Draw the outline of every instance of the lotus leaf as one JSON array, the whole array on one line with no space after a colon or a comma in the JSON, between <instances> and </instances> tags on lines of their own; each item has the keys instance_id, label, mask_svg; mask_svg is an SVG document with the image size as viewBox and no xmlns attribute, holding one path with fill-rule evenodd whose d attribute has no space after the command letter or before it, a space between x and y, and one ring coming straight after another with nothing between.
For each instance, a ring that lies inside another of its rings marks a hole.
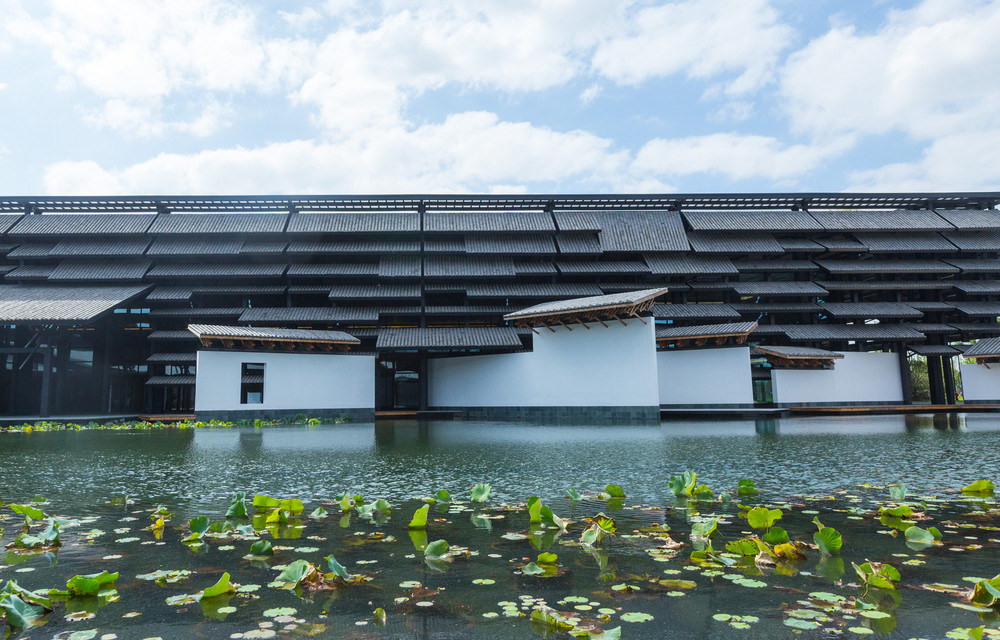
<instances>
[{"instance_id":1,"label":"lotus leaf","mask_svg":"<svg viewBox=\"0 0 1000 640\"><path fill-rule=\"evenodd\" d=\"M941 540L942 536L941 532L934 526L930 526L927 530L932 534L934 540Z\"/></svg>"},{"instance_id":2,"label":"lotus leaf","mask_svg":"<svg viewBox=\"0 0 1000 640\"><path fill-rule=\"evenodd\" d=\"M541 522L540 511L541 513L542 504L538 496L531 496L528 500L526 504L529 517L529 522L533 524Z\"/></svg>"},{"instance_id":3,"label":"lotus leaf","mask_svg":"<svg viewBox=\"0 0 1000 640\"><path fill-rule=\"evenodd\" d=\"M521 569L523 575L538 575L546 573L546 570L541 567L535 562L530 562Z\"/></svg>"},{"instance_id":4,"label":"lotus leaf","mask_svg":"<svg viewBox=\"0 0 1000 640\"><path fill-rule=\"evenodd\" d=\"M922 545L929 545L933 543L935 539L934 534L929 531L914 525L905 530L905 539L910 542Z\"/></svg>"},{"instance_id":5,"label":"lotus leaf","mask_svg":"<svg viewBox=\"0 0 1000 640\"><path fill-rule=\"evenodd\" d=\"M437 540L428 544L427 545L424 550L425 556L432 557L442 557L449 553L450 545L443 539L441 540Z\"/></svg>"},{"instance_id":6,"label":"lotus leaf","mask_svg":"<svg viewBox=\"0 0 1000 640\"><path fill-rule=\"evenodd\" d=\"M769 509L765 507L755 507L747 513L747 520L751 527L757 529L768 529L778 520L782 518L782 511L779 509Z\"/></svg>"},{"instance_id":7,"label":"lotus leaf","mask_svg":"<svg viewBox=\"0 0 1000 640\"><path fill-rule=\"evenodd\" d=\"M380 627L384 627L386 623L387 619L387 615L383 607L377 607L373 613L376 626Z\"/></svg>"},{"instance_id":8,"label":"lotus leaf","mask_svg":"<svg viewBox=\"0 0 1000 640\"><path fill-rule=\"evenodd\" d=\"M238 492L228 508L225 517L228 518L242 518L247 517L246 496L246 492Z\"/></svg>"},{"instance_id":9,"label":"lotus leaf","mask_svg":"<svg viewBox=\"0 0 1000 640\"><path fill-rule=\"evenodd\" d=\"M330 572L342 580L347 581L351 580L351 575L344 566L339 563L332 554L330 554L324 558L327 562Z\"/></svg>"},{"instance_id":10,"label":"lotus leaf","mask_svg":"<svg viewBox=\"0 0 1000 640\"><path fill-rule=\"evenodd\" d=\"M66 585L72 595L77 596L91 596L98 595L104 588L113 587L115 582L119 575L117 572L113 573L103 571L99 573L83 575L75 575L67 581Z\"/></svg>"},{"instance_id":11,"label":"lotus leaf","mask_svg":"<svg viewBox=\"0 0 1000 640\"><path fill-rule=\"evenodd\" d=\"M733 541L726 544L726 551L735 554L747 556L756 556L759 552L756 542L749 538L745 538Z\"/></svg>"},{"instance_id":12,"label":"lotus leaf","mask_svg":"<svg viewBox=\"0 0 1000 640\"><path fill-rule=\"evenodd\" d=\"M259 494L255 494L252 503L255 508L259 510L272 509L276 508L280 506L280 501L265 495Z\"/></svg>"},{"instance_id":13,"label":"lotus leaf","mask_svg":"<svg viewBox=\"0 0 1000 640\"><path fill-rule=\"evenodd\" d=\"M615 533L617 529L617 525L614 519L602 513L600 513L594 517L594 522L609 535Z\"/></svg>"},{"instance_id":14,"label":"lotus leaf","mask_svg":"<svg viewBox=\"0 0 1000 640\"><path fill-rule=\"evenodd\" d=\"M285 567L276 579L276 582L282 583L282 589L293 589L298 587L302 580L306 578L311 573L316 569L307 561L302 558L291 563Z\"/></svg>"},{"instance_id":15,"label":"lotus leaf","mask_svg":"<svg viewBox=\"0 0 1000 640\"><path fill-rule=\"evenodd\" d=\"M206 599L215 597L235 592L235 589L230 582L230 574L225 572L215 584L201 592L201 598Z\"/></svg>"},{"instance_id":16,"label":"lotus leaf","mask_svg":"<svg viewBox=\"0 0 1000 640\"><path fill-rule=\"evenodd\" d=\"M906 485L899 484L901 485L888 486L888 491L891 499L899 501L905 499L907 493L907 489Z\"/></svg>"},{"instance_id":17,"label":"lotus leaf","mask_svg":"<svg viewBox=\"0 0 1000 640\"><path fill-rule=\"evenodd\" d=\"M567 495L570 500L577 501L582 500L583 496L574 488L569 488L571 489L567 489Z\"/></svg>"},{"instance_id":18,"label":"lotus leaf","mask_svg":"<svg viewBox=\"0 0 1000 640\"><path fill-rule=\"evenodd\" d=\"M673 494L678 497L691 497L695 486L697 474L686 470L683 474L669 477L668 487Z\"/></svg>"},{"instance_id":19,"label":"lotus leaf","mask_svg":"<svg viewBox=\"0 0 1000 640\"><path fill-rule=\"evenodd\" d=\"M391 506L389 502L383 499L377 499L373 504L374 511L381 513L387 513L391 510Z\"/></svg>"},{"instance_id":20,"label":"lotus leaf","mask_svg":"<svg viewBox=\"0 0 1000 640\"><path fill-rule=\"evenodd\" d=\"M897 569L887 564L868 562L864 563L860 566L852 562L852 565L859 579L864 584L869 587L890 590L896 590L896 584L900 579L900 575Z\"/></svg>"},{"instance_id":21,"label":"lotus leaf","mask_svg":"<svg viewBox=\"0 0 1000 640\"><path fill-rule=\"evenodd\" d=\"M25 517L25 524L30 524L32 520L43 520L46 516L42 510L27 504L16 504L12 503L8 505L11 510Z\"/></svg>"},{"instance_id":22,"label":"lotus leaf","mask_svg":"<svg viewBox=\"0 0 1000 640\"><path fill-rule=\"evenodd\" d=\"M904 518L909 516L913 513L913 509L907 505L899 505L892 507L880 507L878 512L880 516L887 516L891 517Z\"/></svg>"},{"instance_id":23,"label":"lotus leaf","mask_svg":"<svg viewBox=\"0 0 1000 640\"><path fill-rule=\"evenodd\" d=\"M318 507L310 513L310 517L314 519L319 519L326 518L329 512L322 507Z\"/></svg>"},{"instance_id":24,"label":"lotus leaf","mask_svg":"<svg viewBox=\"0 0 1000 640\"><path fill-rule=\"evenodd\" d=\"M756 497L759 493L755 485L754 481L747 479L741 479L738 483L737 492L740 497Z\"/></svg>"},{"instance_id":25,"label":"lotus leaf","mask_svg":"<svg viewBox=\"0 0 1000 640\"><path fill-rule=\"evenodd\" d=\"M541 522L548 525L551 525L557 528L561 531L565 531L568 524L565 520L555 515L549 507L543 505L540 510L539 514Z\"/></svg>"},{"instance_id":26,"label":"lotus leaf","mask_svg":"<svg viewBox=\"0 0 1000 640\"><path fill-rule=\"evenodd\" d=\"M255 542L251 545L249 553L255 556L268 556L273 555L272 543L270 541L262 539Z\"/></svg>"},{"instance_id":27,"label":"lotus leaf","mask_svg":"<svg viewBox=\"0 0 1000 640\"><path fill-rule=\"evenodd\" d=\"M580 541L582 544L592 546L600 543L607 534L605 530L597 524L595 523L586 528L581 534Z\"/></svg>"},{"instance_id":28,"label":"lotus leaf","mask_svg":"<svg viewBox=\"0 0 1000 640\"><path fill-rule=\"evenodd\" d=\"M441 489L434 493L433 499L438 502L449 503L452 501L450 493L447 490Z\"/></svg>"},{"instance_id":29,"label":"lotus leaf","mask_svg":"<svg viewBox=\"0 0 1000 640\"><path fill-rule=\"evenodd\" d=\"M776 545L789 542L789 537L787 533L782 527L773 526L762 536L762 540L767 544Z\"/></svg>"},{"instance_id":30,"label":"lotus leaf","mask_svg":"<svg viewBox=\"0 0 1000 640\"><path fill-rule=\"evenodd\" d=\"M539 554L537 561L540 564L555 564L558 558L557 554L547 552Z\"/></svg>"},{"instance_id":31,"label":"lotus leaf","mask_svg":"<svg viewBox=\"0 0 1000 640\"><path fill-rule=\"evenodd\" d=\"M20 533L11 545L22 548L48 548L62 546L59 537L59 524L52 518L46 518L46 528L36 535L31 535L27 533Z\"/></svg>"},{"instance_id":32,"label":"lotus leaf","mask_svg":"<svg viewBox=\"0 0 1000 640\"><path fill-rule=\"evenodd\" d=\"M29 627L33 625L47 613L47 610L43 607L24 600L17 595L12 594L0 595L0 608L4 612L7 625L13 628L17 629Z\"/></svg>"},{"instance_id":33,"label":"lotus leaf","mask_svg":"<svg viewBox=\"0 0 1000 640\"><path fill-rule=\"evenodd\" d=\"M711 500L714 498L714 494L711 488L705 484L700 484L692 490L692 497L699 500Z\"/></svg>"},{"instance_id":34,"label":"lotus leaf","mask_svg":"<svg viewBox=\"0 0 1000 640\"><path fill-rule=\"evenodd\" d=\"M408 526L409 529L422 529L426 527L429 505L424 505L416 510Z\"/></svg>"},{"instance_id":35,"label":"lotus leaf","mask_svg":"<svg viewBox=\"0 0 1000 640\"><path fill-rule=\"evenodd\" d=\"M612 499L624 499L626 496L624 491L622 487L618 485L612 484L608 484L604 489L603 493L610 497Z\"/></svg>"},{"instance_id":36,"label":"lotus leaf","mask_svg":"<svg viewBox=\"0 0 1000 640\"><path fill-rule=\"evenodd\" d=\"M490 498L491 490L491 484L477 484L472 489L470 495L472 503L483 503Z\"/></svg>"},{"instance_id":37,"label":"lotus leaf","mask_svg":"<svg viewBox=\"0 0 1000 640\"><path fill-rule=\"evenodd\" d=\"M980 479L963 488L960 490L964 493L988 495L992 495L994 491L994 483L990 480L984 479Z\"/></svg>"},{"instance_id":38,"label":"lotus leaf","mask_svg":"<svg viewBox=\"0 0 1000 640\"><path fill-rule=\"evenodd\" d=\"M976 582L970 599L975 604L981 607L994 607L1000 604L1000 574L991 579L983 579Z\"/></svg>"},{"instance_id":39,"label":"lotus leaf","mask_svg":"<svg viewBox=\"0 0 1000 640\"><path fill-rule=\"evenodd\" d=\"M201 539L210 526L209 518L205 516L198 516L189 520L189 527L191 531L190 535L183 540L184 543L194 542Z\"/></svg>"},{"instance_id":40,"label":"lotus leaf","mask_svg":"<svg viewBox=\"0 0 1000 640\"><path fill-rule=\"evenodd\" d=\"M574 626L572 619L566 617L546 607L536 607L531 614L531 619L533 623L538 623L545 627L558 632L571 630Z\"/></svg>"},{"instance_id":41,"label":"lotus leaf","mask_svg":"<svg viewBox=\"0 0 1000 640\"><path fill-rule=\"evenodd\" d=\"M839 555L843 543L841 534L831 527L818 526L818 531L813 534L813 541L822 553L828 555Z\"/></svg>"}]
</instances>

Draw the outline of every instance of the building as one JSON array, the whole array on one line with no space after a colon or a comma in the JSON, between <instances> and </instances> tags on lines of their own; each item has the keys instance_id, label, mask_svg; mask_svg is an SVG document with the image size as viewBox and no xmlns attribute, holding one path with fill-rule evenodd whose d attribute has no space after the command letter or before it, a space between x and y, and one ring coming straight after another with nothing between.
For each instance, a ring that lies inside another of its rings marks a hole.
<instances>
[{"instance_id":1,"label":"building","mask_svg":"<svg viewBox=\"0 0 1000 640\"><path fill-rule=\"evenodd\" d=\"M371 359L375 409L454 406L433 378L463 357L537 352L547 332L504 317L542 303L665 287L649 314L655 318L659 400L667 405L910 401L906 355L914 353L928 357L933 400L942 404L956 397L951 363L970 341L1000 336L1000 193L635 195L595 196L465 196L0 198L1 272L0 307L5 365L0 372L0 415L57 415L192 411L200 354L227 348L218 343L206 348L188 325L340 332L358 340L348 353ZM322 343L305 340L278 348L310 355ZM259 340L247 350L268 350ZM693 383L708 376L713 387Z\"/></svg>"}]
</instances>

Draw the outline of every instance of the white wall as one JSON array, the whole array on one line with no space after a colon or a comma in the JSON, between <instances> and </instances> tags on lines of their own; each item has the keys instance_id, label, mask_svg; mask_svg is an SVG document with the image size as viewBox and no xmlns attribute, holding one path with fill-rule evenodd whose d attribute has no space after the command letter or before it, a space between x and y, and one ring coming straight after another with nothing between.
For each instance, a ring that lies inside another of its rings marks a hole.
<instances>
[{"instance_id":1,"label":"white wall","mask_svg":"<svg viewBox=\"0 0 1000 640\"><path fill-rule=\"evenodd\" d=\"M195 411L231 410L292 410L374 408L375 356L334 354L253 352L227 351L199 351L197 355ZM260 404L240 404L240 394L242 363L265 363L264 402Z\"/></svg>"},{"instance_id":2,"label":"white wall","mask_svg":"<svg viewBox=\"0 0 1000 640\"><path fill-rule=\"evenodd\" d=\"M1000 401L1000 363L992 364L988 369L985 365L960 363L960 373L962 382L963 396L966 401L981 401L985 400Z\"/></svg>"},{"instance_id":3,"label":"white wall","mask_svg":"<svg viewBox=\"0 0 1000 640\"><path fill-rule=\"evenodd\" d=\"M749 347L660 351L656 352L659 396L659 403L663 405L688 405L709 404L713 405L736 404L754 404Z\"/></svg>"},{"instance_id":4,"label":"white wall","mask_svg":"<svg viewBox=\"0 0 1000 640\"><path fill-rule=\"evenodd\" d=\"M780 404L792 403L881 402L903 402L898 354L890 353L842 352L845 358L834 361L834 370L798 370L792 369L772 371L772 383L773 401Z\"/></svg>"},{"instance_id":5,"label":"white wall","mask_svg":"<svg viewBox=\"0 0 1000 640\"><path fill-rule=\"evenodd\" d=\"M618 322L608 322L607 328L592 322L589 330L580 325L570 325L572 332L560 326L553 332L543 328L534 337L533 352L433 359L429 361L429 405L440 407L589 406L658 406L655 352L655 332L652 318L645 325L637 319L628 319L625 326Z\"/></svg>"}]
</instances>

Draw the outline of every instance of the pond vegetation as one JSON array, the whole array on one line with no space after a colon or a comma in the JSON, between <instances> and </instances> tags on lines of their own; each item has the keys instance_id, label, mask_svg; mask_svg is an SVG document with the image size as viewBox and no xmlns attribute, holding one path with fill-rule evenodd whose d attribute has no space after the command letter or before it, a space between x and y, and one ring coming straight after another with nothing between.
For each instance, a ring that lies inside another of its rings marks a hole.
<instances>
[{"instance_id":1,"label":"pond vegetation","mask_svg":"<svg viewBox=\"0 0 1000 640\"><path fill-rule=\"evenodd\" d=\"M665 637L817 637L1000 638L1000 511L989 478L936 494L911 495L905 486L862 486L819 495L772 496L749 477L730 487L710 487L688 470L669 478L672 499L662 503L632 502L623 486L577 487L515 502L491 500L492 484L478 483L459 496L442 489L392 505L382 497L331 491L328 498L309 505L297 498L240 492L214 509L184 520L165 507L129 496L69 512L40 495L1 508L0 611L9 637L69 639L181 637L234 638L526 637L603 639ZM30 495L30 487L8 487L12 495Z\"/></svg>"}]
</instances>

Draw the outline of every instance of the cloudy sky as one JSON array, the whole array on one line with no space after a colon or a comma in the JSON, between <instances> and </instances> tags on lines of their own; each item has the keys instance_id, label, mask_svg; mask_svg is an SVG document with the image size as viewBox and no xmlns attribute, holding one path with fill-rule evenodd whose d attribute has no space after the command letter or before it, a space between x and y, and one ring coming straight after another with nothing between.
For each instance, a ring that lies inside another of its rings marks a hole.
<instances>
[{"instance_id":1,"label":"cloudy sky","mask_svg":"<svg viewBox=\"0 0 1000 640\"><path fill-rule=\"evenodd\" d=\"M952 0L844 2L840 0L541 0L282 0L0 0L0 195L382 193L546 193L903 190L1000 189L1000 1Z\"/></svg>"}]
</instances>

